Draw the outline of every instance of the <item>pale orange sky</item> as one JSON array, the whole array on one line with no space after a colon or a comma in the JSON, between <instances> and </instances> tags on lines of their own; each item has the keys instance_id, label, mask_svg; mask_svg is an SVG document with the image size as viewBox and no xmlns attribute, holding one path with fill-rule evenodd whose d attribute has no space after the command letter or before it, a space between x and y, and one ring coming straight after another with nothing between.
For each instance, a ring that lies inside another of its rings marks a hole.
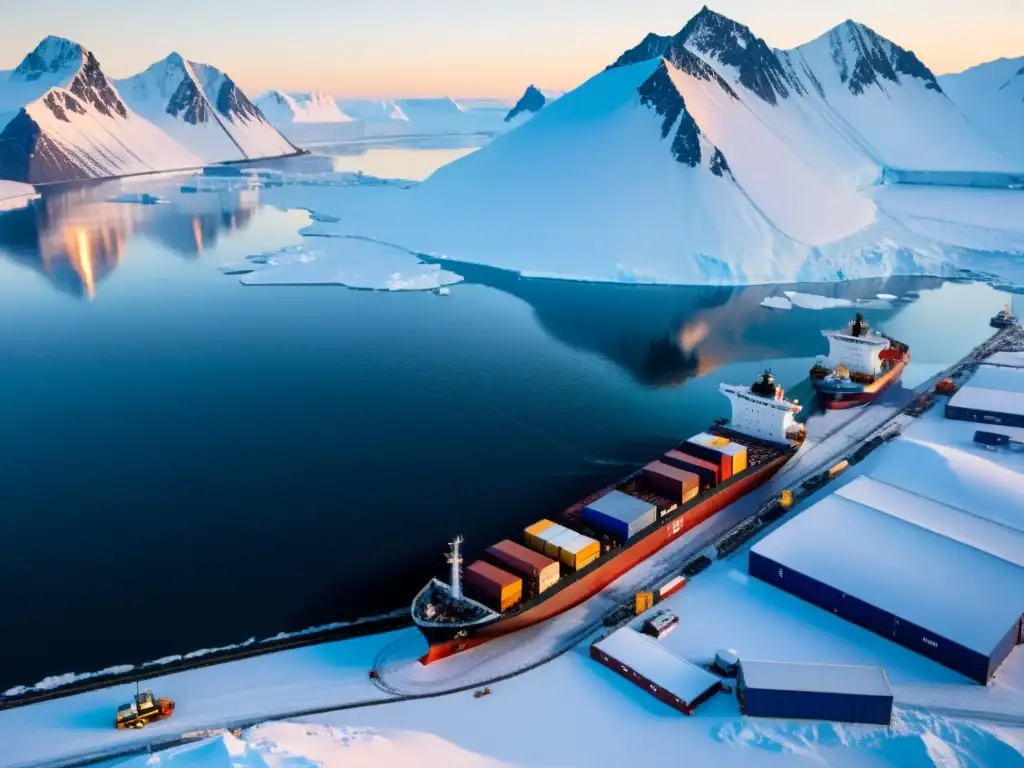
<instances>
[{"instance_id":1,"label":"pale orange sky","mask_svg":"<svg viewBox=\"0 0 1024 768\"><path fill-rule=\"evenodd\" d=\"M323 90L335 95L378 97L411 96L518 96L529 82L548 88L570 89L598 71L649 32L676 33L704 3L690 0L525 0L483 3L478 0L359 0L246 0L237 4L212 0L176 0L172 6L126 0L48 0L5 8L0 36L0 68L11 68L46 34L59 34L76 40L94 52L111 77L131 76L175 49L189 58L217 65L253 94L274 87L286 90ZM789 47L808 41L851 16L913 51L939 75L1000 57L1024 55L1024 0L790 0L721 0L710 7L748 25L772 46Z\"/></svg>"}]
</instances>

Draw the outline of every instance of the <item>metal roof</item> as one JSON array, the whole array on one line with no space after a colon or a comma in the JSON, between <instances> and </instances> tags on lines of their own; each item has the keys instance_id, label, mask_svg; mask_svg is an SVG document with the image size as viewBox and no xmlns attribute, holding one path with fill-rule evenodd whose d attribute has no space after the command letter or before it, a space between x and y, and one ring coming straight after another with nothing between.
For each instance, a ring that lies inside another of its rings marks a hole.
<instances>
[{"instance_id":1,"label":"metal roof","mask_svg":"<svg viewBox=\"0 0 1024 768\"><path fill-rule=\"evenodd\" d=\"M744 683L748 688L784 691L798 691L892 697L892 691L885 673L881 667L749 660L742 657L740 661Z\"/></svg>"},{"instance_id":2,"label":"metal roof","mask_svg":"<svg viewBox=\"0 0 1024 768\"><path fill-rule=\"evenodd\" d=\"M617 490L613 490L586 506L611 518L630 524L655 510L656 506Z\"/></svg>"},{"instance_id":3,"label":"metal roof","mask_svg":"<svg viewBox=\"0 0 1024 768\"><path fill-rule=\"evenodd\" d=\"M671 652L655 640L626 626L596 643L595 647L688 704L720 682L718 677Z\"/></svg>"}]
</instances>

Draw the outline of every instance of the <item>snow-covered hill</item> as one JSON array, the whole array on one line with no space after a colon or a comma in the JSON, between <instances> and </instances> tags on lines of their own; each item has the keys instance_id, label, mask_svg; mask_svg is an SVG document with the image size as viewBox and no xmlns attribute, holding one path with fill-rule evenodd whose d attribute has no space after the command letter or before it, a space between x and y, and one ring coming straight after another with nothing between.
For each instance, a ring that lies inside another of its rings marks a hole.
<instances>
[{"instance_id":1,"label":"snow-covered hill","mask_svg":"<svg viewBox=\"0 0 1024 768\"><path fill-rule=\"evenodd\" d=\"M1015 160L1019 169L1024 169L1024 139L1021 134L1024 123L1024 57L1013 59L1001 59L977 66L960 73L939 77L939 84L977 129L997 148Z\"/></svg>"},{"instance_id":2,"label":"snow-covered hill","mask_svg":"<svg viewBox=\"0 0 1024 768\"><path fill-rule=\"evenodd\" d=\"M527 88L522 96L505 116L504 122L517 125L529 119L544 107L564 94L564 92L540 89L531 83Z\"/></svg>"},{"instance_id":3,"label":"snow-covered hill","mask_svg":"<svg viewBox=\"0 0 1024 768\"><path fill-rule=\"evenodd\" d=\"M369 100L341 99L336 102L341 110L355 119L371 122L409 121L408 118L394 100Z\"/></svg>"},{"instance_id":4,"label":"snow-covered hill","mask_svg":"<svg viewBox=\"0 0 1024 768\"><path fill-rule=\"evenodd\" d=\"M366 122L366 133L374 135L430 135L492 133L503 129L503 119L509 107L493 99L470 99L464 104L451 98L436 98L403 98L391 100L361 100L339 99L337 103L341 111L355 119Z\"/></svg>"},{"instance_id":5,"label":"snow-covered hill","mask_svg":"<svg viewBox=\"0 0 1024 768\"><path fill-rule=\"evenodd\" d=\"M199 156L127 106L93 54L78 44L62 38L48 36L12 71L0 73L0 178L35 183L120 175L193 166L203 163Z\"/></svg>"},{"instance_id":6,"label":"snow-covered hill","mask_svg":"<svg viewBox=\"0 0 1024 768\"><path fill-rule=\"evenodd\" d=\"M287 93L278 90L272 90L258 97L255 102L269 121L276 125L288 125L294 123L327 123L350 122L354 119L343 112L334 98L323 92Z\"/></svg>"},{"instance_id":7,"label":"snow-covered hill","mask_svg":"<svg viewBox=\"0 0 1024 768\"><path fill-rule=\"evenodd\" d=\"M210 162L279 156L293 153L295 148L264 116L230 77L213 66L186 60L176 52L139 74L116 82L116 86L129 106L200 156L204 162Z\"/></svg>"},{"instance_id":8,"label":"snow-covered hill","mask_svg":"<svg viewBox=\"0 0 1024 768\"><path fill-rule=\"evenodd\" d=\"M391 241L417 251L535 274L581 279L686 283L771 283L941 272L949 261L942 245L876 206L874 189L886 169L1007 170L1012 162L984 140L915 55L854 21L845 22L814 41L788 51L774 50L745 26L704 8L673 36L650 35L600 73L478 151L442 168L410 194L402 232Z\"/></svg>"}]
</instances>

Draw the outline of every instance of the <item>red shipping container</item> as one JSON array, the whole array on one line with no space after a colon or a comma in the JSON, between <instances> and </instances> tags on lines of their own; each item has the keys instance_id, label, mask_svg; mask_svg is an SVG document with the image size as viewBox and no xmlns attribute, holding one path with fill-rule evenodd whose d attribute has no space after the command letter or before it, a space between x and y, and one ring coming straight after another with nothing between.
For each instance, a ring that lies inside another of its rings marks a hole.
<instances>
[{"instance_id":1,"label":"red shipping container","mask_svg":"<svg viewBox=\"0 0 1024 768\"><path fill-rule=\"evenodd\" d=\"M676 450L718 466L720 482L724 482L732 476L733 457L709 446L689 441L689 440L677 446Z\"/></svg>"},{"instance_id":2,"label":"red shipping container","mask_svg":"<svg viewBox=\"0 0 1024 768\"><path fill-rule=\"evenodd\" d=\"M531 584L534 592L539 593L558 583L561 569L558 562L514 542L510 540L504 540L484 550L485 555L498 566L522 577Z\"/></svg>"},{"instance_id":3,"label":"red shipping container","mask_svg":"<svg viewBox=\"0 0 1024 768\"><path fill-rule=\"evenodd\" d=\"M643 482L652 490L675 503L684 503L690 500L699 492L700 482L699 476L692 472L657 461L646 465L642 472Z\"/></svg>"},{"instance_id":4,"label":"red shipping container","mask_svg":"<svg viewBox=\"0 0 1024 768\"><path fill-rule=\"evenodd\" d=\"M503 612L522 599L522 579L483 561L476 561L466 568L463 577L467 593L494 610Z\"/></svg>"},{"instance_id":5,"label":"red shipping container","mask_svg":"<svg viewBox=\"0 0 1024 768\"><path fill-rule=\"evenodd\" d=\"M715 488L721 480L720 465L703 460L692 455L677 450L673 450L666 453L661 460L665 464L696 473L700 477L702 490L705 487Z\"/></svg>"}]
</instances>

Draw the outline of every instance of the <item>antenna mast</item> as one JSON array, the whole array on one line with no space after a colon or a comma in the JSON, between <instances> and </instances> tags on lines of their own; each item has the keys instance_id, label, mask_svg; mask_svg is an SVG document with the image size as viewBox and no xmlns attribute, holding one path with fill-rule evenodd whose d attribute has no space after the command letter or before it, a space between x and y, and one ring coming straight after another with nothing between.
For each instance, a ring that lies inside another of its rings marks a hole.
<instances>
[{"instance_id":1,"label":"antenna mast","mask_svg":"<svg viewBox=\"0 0 1024 768\"><path fill-rule=\"evenodd\" d=\"M460 548L463 540L460 534L450 543L451 549L446 558L448 563L451 567L451 575L450 577L452 597L457 600L462 600L461 569L462 560Z\"/></svg>"}]
</instances>

